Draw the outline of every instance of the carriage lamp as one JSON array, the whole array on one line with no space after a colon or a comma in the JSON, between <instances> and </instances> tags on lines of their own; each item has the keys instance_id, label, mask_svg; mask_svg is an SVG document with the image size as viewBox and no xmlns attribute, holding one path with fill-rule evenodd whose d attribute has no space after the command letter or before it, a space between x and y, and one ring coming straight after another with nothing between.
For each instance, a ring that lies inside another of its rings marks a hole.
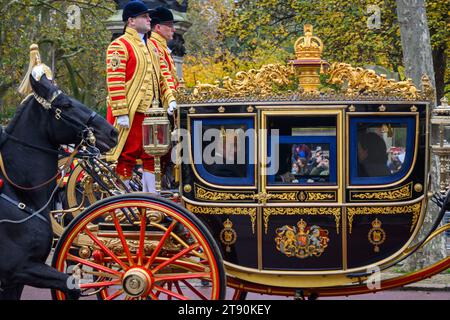
<instances>
[{"instance_id":1,"label":"carriage lamp","mask_svg":"<svg viewBox=\"0 0 450 320\"><path fill-rule=\"evenodd\" d=\"M448 99L445 97L441 99L441 105L436 107L432 112L431 118L432 130L432 139L431 144L432 152L437 158L439 162L440 183L439 185L441 192L445 192L450 186L450 108L448 105Z\"/></svg>"},{"instance_id":2,"label":"carriage lamp","mask_svg":"<svg viewBox=\"0 0 450 320\"><path fill-rule=\"evenodd\" d=\"M161 168L160 157L164 155L169 151L171 142L170 137L170 124L165 110L159 106L159 103L154 101L151 108L147 109L142 126L143 134L143 148L146 153L153 156L155 160L155 173L156 183L155 188L158 193L161 191Z\"/></svg>"}]
</instances>

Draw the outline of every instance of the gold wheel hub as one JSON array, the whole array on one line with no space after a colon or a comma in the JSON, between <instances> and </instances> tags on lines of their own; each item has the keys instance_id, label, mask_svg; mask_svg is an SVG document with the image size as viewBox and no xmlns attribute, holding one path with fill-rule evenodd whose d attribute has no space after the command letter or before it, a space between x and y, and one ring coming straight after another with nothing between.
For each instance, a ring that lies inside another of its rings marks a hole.
<instances>
[{"instance_id":1,"label":"gold wheel hub","mask_svg":"<svg viewBox=\"0 0 450 320\"><path fill-rule=\"evenodd\" d=\"M127 271L123 279L122 284L124 291L130 296L134 297L138 297L147 295L150 290L153 286L154 281L152 276L147 272L142 269L134 268Z\"/></svg>"}]
</instances>

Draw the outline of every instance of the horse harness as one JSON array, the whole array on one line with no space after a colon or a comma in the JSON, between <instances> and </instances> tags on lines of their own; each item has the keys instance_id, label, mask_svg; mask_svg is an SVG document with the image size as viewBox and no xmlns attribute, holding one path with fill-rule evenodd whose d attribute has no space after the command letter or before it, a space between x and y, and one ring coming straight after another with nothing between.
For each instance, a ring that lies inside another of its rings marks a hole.
<instances>
[{"instance_id":1,"label":"horse harness","mask_svg":"<svg viewBox=\"0 0 450 320\"><path fill-rule=\"evenodd\" d=\"M82 123L65 115L60 108L52 106L52 102L63 92L59 89L53 93L50 102L33 92L32 94L38 103L39 103L47 110L53 111L57 120L63 119L69 125L75 128L81 132L81 143L75 148L73 152L69 154L69 157L62 169L58 170L55 176L44 182L36 186L30 187L25 187L15 184L9 177L6 170L1 153L0 151L0 171L8 182L15 188L27 191L35 190L44 187L56 179L59 175L64 176L66 171L71 164L81 145L85 142L90 146L94 146L96 140L91 128L89 126L97 115L97 113L93 111L85 124ZM35 216L47 223L49 222L41 213L50 203L60 184L58 183L52 193L47 203L39 210L35 211L23 203L13 199L2 192L3 180L0 178L0 198L11 204L30 216L19 221L4 220L0 220L0 224L7 222L16 224L25 222ZM63 153L55 150L27 143L13 136L0 126L0 150L3 144L8 140L47 153L55 153L59 155L68 155L67 151Z\"/></svg>"}]
</instances>

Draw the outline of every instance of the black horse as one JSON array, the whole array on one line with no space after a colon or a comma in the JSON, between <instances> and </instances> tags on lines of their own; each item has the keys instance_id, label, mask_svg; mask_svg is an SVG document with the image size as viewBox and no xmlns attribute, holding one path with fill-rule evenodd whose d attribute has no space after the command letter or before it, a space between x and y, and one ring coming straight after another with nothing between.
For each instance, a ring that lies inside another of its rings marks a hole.
<instances>
[{"instance_id":1,"label":"black horse","mask_svg":"<svg viewBox=\"0 0 450 320\"><path fill-rule=\"evenodd\" d=\"M53 232L49 213L51 208L46 207L56 186L56 182L50 178L57 176L58 153L61 144L77 144L89 139L91 144L101 152L105 152L117 144L117 131L104 119L79 102L63 93L44 75L38 82L30 75L31 86L35 95L30 95L19 107L13 119L3 133L0 126L0 152L3 160L6 176L0 172L0 178L3 183L0 200L0 300L13 300L20 299L24 285L29 285L34 287L56 289L64 292L68 299L78 298L80 291L69 286L71 282L68 275L57 271L44 263L51 250Z\"/></svg>"}]
</instances>

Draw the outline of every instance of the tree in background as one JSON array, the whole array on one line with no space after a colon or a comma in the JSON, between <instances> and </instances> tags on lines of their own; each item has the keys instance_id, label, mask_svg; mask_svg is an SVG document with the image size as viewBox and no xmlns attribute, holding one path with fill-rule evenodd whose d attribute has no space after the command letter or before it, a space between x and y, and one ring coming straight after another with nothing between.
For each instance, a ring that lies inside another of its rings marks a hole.
<instances>
[{"instance_id":1,"label":"tree in background","mask_svg":"<svg viewBox=\"0 0 450 320\"><path fill-rule=\"evenodd\" d=\"M115 10L115 2L95 0L89 1L24 0L20 1L7 0L0 3L0 13L2 17L0 21L0 119L5 119L12 115L23 97L20 97L16 90L26 70L29 61L29 48L32 43L39 43L43 61L53 69L57 83L72 95L91 107L98 109L103 107L106 95L105 90L105 50L112 36L103 23Z\"/></svg>"}]
</instances>

